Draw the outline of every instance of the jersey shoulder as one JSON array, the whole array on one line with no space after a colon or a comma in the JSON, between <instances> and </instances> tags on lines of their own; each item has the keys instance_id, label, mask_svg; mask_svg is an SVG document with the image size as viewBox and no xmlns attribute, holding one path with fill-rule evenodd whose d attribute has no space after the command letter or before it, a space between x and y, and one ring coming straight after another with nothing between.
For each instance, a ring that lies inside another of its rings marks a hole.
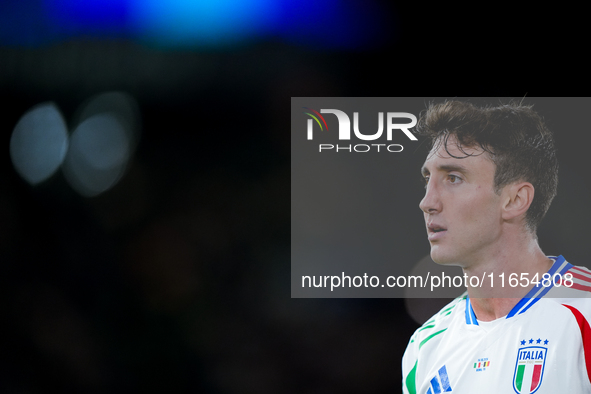
<instances>
[{"instance_id":1,"label":"jersey shoulder","mask_svg":"<svg viewBox=\"0 0 591 394\"><path fill-rule=\"evenodd\" d=\"M443 333L448 329L452 321L458 314L462 315L465 309L465 305L467 293L464 294L450 302L415 331L410 340L402 359L403 385L403 394L415 392L416 388L415 384L417 369L419 362L419 357L423 358L428 356L438 345Z\"/></svg>"},{"instance_id":2,"label":"jersey shoulder","mask_svg":"<svg viewBox=\"0 0 591 394\"><path fill-rule=\"evenodd\" d=\"M591 271L587 267L579 266L572 266L563 276L562 281L563 281L562 285L578 292L579 295L588 297L591 296ZM566 276L570 274L572 277L572 282L573 283L569 282L569 277Z\"/></svg>"},{"instance_id":3,"label":"jersey shoulder","mask_svg":"<svg viewBox=\"0 0 591 394\"><path fill-rule=\"evenodd\" d=\"M464 309L467 296L467 293L465 293L450 302L418 328L410 339L410 343L418 342L420 347L425 344L438 333L439 333L447 329L454 316L459 312L461 313Z\"/></svg>"},{"instance_id":4,"label":"jersey shoulder","mask_svg":"<svg viewBox=\"0 0 591 394\"><path fill-rule=\"evenodd\" d=\"M591 322L591 271L587 267L579 266L571 266L568 270L561 275L561 281L555 281L555 285L544 298L548 298L569 308L576 316L581 315L587 320Z\"/></svg>"},{"instance_id":5,"label":"jersey shoulder","mask_svg":"<svg viewBox=\"0 0 591 394\"><path fill-rule=\"evenodd\" d=\"M553 286L546 296L549 298L591 298L591 271L587 267L579 266L574 266L569 264L570 266L567 270L560 273L556 272L551 278ZM546 280L542 283L545 287Z\"/></svg>"},{"instance_id":6,"label":"jersey shoulder","mask_svg":"<svg viewBox=\"0 0 591 394\"><path fill-rule=\"evenodd\" d=\"M424 347L428 348L432 347L433 343L437 343L441 334L447 330L454 318L458 314L463 314L467 294L466 292L449 303L425 322L422 326L417 329L411 337L404 356L408 360L417 360L419 351L424 352Z\"/></svg>"}]
</instances>

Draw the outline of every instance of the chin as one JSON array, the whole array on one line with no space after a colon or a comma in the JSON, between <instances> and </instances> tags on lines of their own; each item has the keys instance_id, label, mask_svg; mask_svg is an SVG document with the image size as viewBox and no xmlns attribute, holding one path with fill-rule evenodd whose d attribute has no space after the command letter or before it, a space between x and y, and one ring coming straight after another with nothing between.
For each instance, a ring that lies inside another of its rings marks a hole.
<instances>
[{"instance_id":1,"label":"chin","mask_svg":"<svg viewBox=\"0 0 591 394\"><path fill-rule=\"evenodd\" d=\"M431 251L430 255L432 260L436 263L442 265L458 265L457 260L455 257L447 253L443 250L437 245L431 246Z\"/></svg>"}]
</instances>

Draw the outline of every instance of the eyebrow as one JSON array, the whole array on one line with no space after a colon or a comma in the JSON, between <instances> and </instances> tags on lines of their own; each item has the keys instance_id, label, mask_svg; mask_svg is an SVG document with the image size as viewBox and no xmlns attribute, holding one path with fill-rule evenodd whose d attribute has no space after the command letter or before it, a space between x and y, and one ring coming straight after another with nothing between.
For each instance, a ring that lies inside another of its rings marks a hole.
<instances>
[{"instance_id":1,"label":"eyebrow","mask_svg":"<svg viewBox=\"0 0 591 394\"><path fill-rule=\"evenodd\" d=\"M445 164L441 165L438 165L436 169L440 171L449 172L456 171L464 173L464 174L468 172L467 168L461 165L453 164ZM421 174L426 175L430 173L424 165L421 169Z\"/></svg>"}]
</instances>

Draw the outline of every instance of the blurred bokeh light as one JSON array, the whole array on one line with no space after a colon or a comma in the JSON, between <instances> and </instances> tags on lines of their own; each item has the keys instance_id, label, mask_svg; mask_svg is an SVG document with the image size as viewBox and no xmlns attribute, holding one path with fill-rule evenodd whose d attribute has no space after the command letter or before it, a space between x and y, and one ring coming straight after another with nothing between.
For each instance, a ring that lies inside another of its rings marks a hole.
<instances>
[{"instance_id":1,"label":"blurred bokeh light","mask_svg":"<svg viewBox=\"0 0 591 394\"><path fill-rule=\"evenodd\" d=\"M93 116L106 113L111 117L117 121L125 135L130 151L134 150L139 140L141 128L140 114L138 104L132 96L124 92L116 91L98 94L92 97L80 106L73 122L74 125L78 125L85 120Z\"/></svg>"},{"instance_id":2,"label":"blurred bokeh light","mask_svg":"<svg viewBox=\"0 0 591 394\"><path fill-rule=\"evenodd\" d=\"M68 147L68 137L66 124L57 106L53 103L44 103L38 105L24 114L15 127L13 131L10 143L10 154L14 167L23 178L33 186L47 179L58 169L65 157Z\"/></svg>"},{"instance_id":3,"label":"blurred bokeh light","mask_svg":"<svg viewBox=\"0 0 591 394\"><path fill-rule=\"evenodd\" d=\"M133 22L134 34L147 41L167 46L179 46L227 44L255 38L268 32L279 15L279 2L272 0L248 0L244 1L228 0L202 1L172 0L167 1L155 0L129 0Z\"/></svg>"},{"instance_id":4,"label":"blurred bokeh light","mask_svg":"<svg viewBox=\"0 0 591 394\"><path fill-rule=\"evenodd\" d=\"M92 38L127 39L161 47L182 48L227 48L239 44L263 40L280 41L324 49L342 49L374 46L383 41L386 24L382 5L376 0L370 0L354 2L343 0L161 0L90 0L86 1L64 0L10 0L0 5L0 24L9 27L0 34L0 44L33 46L80 37Z\"/></svg>"},{"instance_id":5,"label":"blurred bokeh light","mask_svg":"<svg viewBox=\"0 0 591 394\"><path fill-rule=\"evenodd\" d=\"M70 148L64 164L64 172L71 186L83 195L92 196L102 193L112 187L124 173L130 153L130 143L128 135L114 116L108 113L94 115L83 121L72 133L70 143Z\"/></svg>"}]
</instances>

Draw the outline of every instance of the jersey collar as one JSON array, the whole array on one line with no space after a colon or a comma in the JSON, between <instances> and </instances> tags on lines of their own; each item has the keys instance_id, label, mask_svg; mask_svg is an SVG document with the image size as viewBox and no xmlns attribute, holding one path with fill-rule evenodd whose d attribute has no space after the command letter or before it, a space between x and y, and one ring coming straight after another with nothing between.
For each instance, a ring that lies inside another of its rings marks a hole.
<instances>
[{"instance_id":1,"label":"jersey collar","mask_svg":"<svg viewBox=\"0 0 591 394\"><path fill-rule=\"evenodd\" d=\"M573 265L567 262L563 256L546 256L554 261L553 265L547 273L551 276L550 286L543 286L541 281L527 293L525 297L520 300L513 308L506 317L507 319L525 312L549 292L552 287L560 280L562 275L570 269ZM465 314L466 324L479 325L473 310L469 297L466 295L466 301Z\"/></svg>"}]
</instances>

